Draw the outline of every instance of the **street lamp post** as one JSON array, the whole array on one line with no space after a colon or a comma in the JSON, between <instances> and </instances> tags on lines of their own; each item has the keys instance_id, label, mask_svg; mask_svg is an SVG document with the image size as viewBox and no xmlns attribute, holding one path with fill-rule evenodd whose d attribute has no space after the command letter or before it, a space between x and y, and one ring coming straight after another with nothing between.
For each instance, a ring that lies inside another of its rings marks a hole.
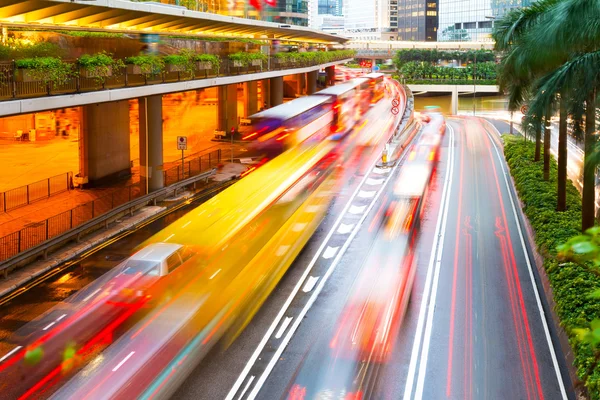
<instances>
[{"instance_id":1,"label":"street lamp post","mask_svg":"<svg viewBox=\"0 0 600 400\"><path fill-rule=\"evenodd\" d=\"M475 117L476 105L476 51L474 54L473 73L474 88L473 97L473 114Z\"/></svg>"}]
</instances>

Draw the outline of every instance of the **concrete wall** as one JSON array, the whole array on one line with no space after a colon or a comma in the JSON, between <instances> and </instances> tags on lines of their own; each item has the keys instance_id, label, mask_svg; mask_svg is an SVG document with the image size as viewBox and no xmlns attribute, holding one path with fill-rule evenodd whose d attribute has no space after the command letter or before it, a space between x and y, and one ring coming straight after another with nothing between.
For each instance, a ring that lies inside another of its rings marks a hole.
<instances>
[{"instance_id":1,"label":"concrete wall","mask_svg":"<svg viewBox=\"0 0 600 400\"><path fill-rule=\"evenodd\" d=\"M105 179L109 179L119 175L125 175L130 173L130 146L129 123L129 104L127 100L83 106L82 131L82 156L80 165L84 176L88 176L90 183L100 183Z\"/></svg>"}]
</instances>

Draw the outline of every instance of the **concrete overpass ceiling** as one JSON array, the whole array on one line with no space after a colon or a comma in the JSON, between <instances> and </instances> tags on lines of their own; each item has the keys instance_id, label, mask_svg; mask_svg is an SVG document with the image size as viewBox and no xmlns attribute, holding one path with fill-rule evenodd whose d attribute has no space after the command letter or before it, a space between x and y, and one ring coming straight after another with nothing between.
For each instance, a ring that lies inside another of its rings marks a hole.
<instances>
[{"instance_id":1,"label":"concrete overpass ceiling","mask_svg":"<svg viewBox=\"0 0 600 400\"><path fill-rule=\"evenodd\" d=\"M146 2L136 2L125 0L0 0L0 24L9 27L30 27L50 29L76 29L101 31L108 27L111 32L136 33L179 34L188 32L226 36L228 34L246 35L252 37L263 35L283 40L307 41L325 43L345 43L349 39L301 27L293 26L289 28L283 28L277 23L239 18L216 14L192 11L182 7Z\"/></svg>"}]
</instances>

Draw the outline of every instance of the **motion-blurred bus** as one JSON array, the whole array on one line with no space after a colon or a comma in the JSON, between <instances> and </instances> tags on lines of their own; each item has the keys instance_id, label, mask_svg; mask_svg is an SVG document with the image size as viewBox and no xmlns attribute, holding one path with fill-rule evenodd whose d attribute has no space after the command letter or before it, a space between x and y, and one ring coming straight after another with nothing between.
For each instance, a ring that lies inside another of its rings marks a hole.
<instances>
[{"instance_id":1,"label":"motion-blurred bus","mask_svg":"<svg viewBox=\"0 0 600 400\"><path fill-rule=\"evenodd\" d=\"M384 79L385 75L381 73L369 73L362 77L368 79L370 89L372 93L371 102L372 104L376 104L380 100L383 98L385 91L385 84Z\"/></svg>"},{"instance_id":2,"label":"motion-blurred bus","mask_svg":"<svg viewBox=\"0 0 600 400\"><path fill-rule=\"evenodd\" d=\"M333 118L331 130L334 139L338 138L346 134L353 128L368 108L368 98L362 97L361 87L362 81L352 81L334 86L315 93L315 96L329 96L333 101Z\"/></svg>"},{"instance_id":3,"label":"motion-blurred bus","mask_svg":"<svg viewBox=\"0 0 600 400\"><path fill-rule=\"evenodd\" d=\"M308 96L299 98L253 115L249 117L250 126L241 128L242 139L246 141L252 141L255 147L275 156L286 150L306 141L319 142L329 136L334 113L332 107L333 101L331 97L321 96Z\"/></svg>"}]
</instances>

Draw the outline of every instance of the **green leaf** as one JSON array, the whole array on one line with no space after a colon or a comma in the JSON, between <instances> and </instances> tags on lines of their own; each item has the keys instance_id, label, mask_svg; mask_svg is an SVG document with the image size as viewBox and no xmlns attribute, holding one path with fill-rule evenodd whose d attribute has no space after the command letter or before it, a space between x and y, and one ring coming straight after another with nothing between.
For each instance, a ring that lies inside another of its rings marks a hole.
<instances>
[{"instance_id":1,"label":"green leaf","mask_svg":"<svg viewBox=\"0 0 600 400\"><path fill-rule=\"evenodd\" d=\"M598 247L590 242L580 242L572 245L572 249L575 253L580 254L587 254L591 253L596 252L598 251Z\"/></svg>"}]
</instances>

